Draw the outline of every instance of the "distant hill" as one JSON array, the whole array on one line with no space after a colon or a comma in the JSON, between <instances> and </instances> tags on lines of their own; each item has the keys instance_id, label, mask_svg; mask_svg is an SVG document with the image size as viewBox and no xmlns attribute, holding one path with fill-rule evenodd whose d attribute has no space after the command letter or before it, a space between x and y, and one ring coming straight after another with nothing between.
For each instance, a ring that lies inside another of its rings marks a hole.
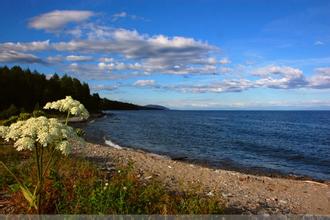
<instances>
[{"instance_id":1,"label":"distant hill","mask_svg":"<svg viewBox=\"0 0 330 220\"><path fill-rule=\"evenodd\" d=\"M155 110L169 110L169 108L159 105L148 105L144 106L144 107Z\"/></svg>"}]
</instances>

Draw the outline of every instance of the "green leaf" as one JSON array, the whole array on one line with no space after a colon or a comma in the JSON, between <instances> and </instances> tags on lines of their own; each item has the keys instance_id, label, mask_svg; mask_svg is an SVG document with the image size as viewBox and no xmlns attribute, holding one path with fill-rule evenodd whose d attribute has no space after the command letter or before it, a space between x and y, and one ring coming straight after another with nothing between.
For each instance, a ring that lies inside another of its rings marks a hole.
<instances>
[{"instance_id":1,"label":"green leaf","mask_svg":"<svg viewBox=\"0 0 330 220\"><path fill-rule=\"evenodd\" d=\"M36 200L36 196L31 193L24 185L19 184L19 186L23 194L23 195L25 198L29 203L30 207L35 207L33 208L37 209Z\"/></svg>"},{"instance_id":2,"label":"green leaf","mask_svg":"<svg viewBox=\"0 0 330 220\"><path fill-rule=\"evenodd\" d=\"M17 192L20 188L19 184L16 183L14 184L9 185L10 190L13 192Z\"/></svg>"}]
</instances>

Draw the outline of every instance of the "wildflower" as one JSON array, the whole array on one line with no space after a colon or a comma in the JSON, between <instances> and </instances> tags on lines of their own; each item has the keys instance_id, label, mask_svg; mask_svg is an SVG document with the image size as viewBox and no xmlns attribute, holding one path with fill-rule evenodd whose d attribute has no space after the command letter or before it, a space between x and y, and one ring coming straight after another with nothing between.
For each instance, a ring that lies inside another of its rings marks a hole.
<instances>
[{"instance_id":1,"label":"wildflower","mask_svg":"<svg viewBox=\"0 0 330 220\"><path fill-rule=\"evenodd\" d=\"M127 187L124 186L123 189L125 192L127 189Z\"/></svg>"},{"instance_id":2,"label":"wildflower","mask_svg":"<svg viewBox=\"0 0 330 220\"><path fill-rule=\"evenodd\" d=\"M67 96L65 97L67 98L52 102L48 102L44 107L44 109L53 109L58 110L61 112L67 112L72 115L82 117L80 118L86 119L89 117L89 113L82 103L78 102L80 101L74 100L71 96Z\"/></svg>"},{"instance_id":3,"label":"wildflower","mask_svg":"<svg viewBox=\"0 0 330 220\"><path fill-rule=\"evenodd\" d=\"M19 121L9 126L0 126L0 137L4 138L7 142L11 140L15 142L14 146L18 151L25 150L33 150L36 144L38 144L43 147L53 146L56 149L62 152L63 154L68 155L70 151L70 146L69 140L76 140L80 142L83 140L77 136L73 128L70 127L61 123L56 119L49 119L43 116L36 118L31 118L25 121Z\"/></svg>"},{"instance_id":4,"label":"wildflower","mask_svg":"<svg viewBox=\"0 0 330 220\"><path fill-rule=\"evenodd\" d=\"M0 126L0 137L2 137L6 135L8 133L9 129L7 126Z\"/></svg>"}]
</instances>

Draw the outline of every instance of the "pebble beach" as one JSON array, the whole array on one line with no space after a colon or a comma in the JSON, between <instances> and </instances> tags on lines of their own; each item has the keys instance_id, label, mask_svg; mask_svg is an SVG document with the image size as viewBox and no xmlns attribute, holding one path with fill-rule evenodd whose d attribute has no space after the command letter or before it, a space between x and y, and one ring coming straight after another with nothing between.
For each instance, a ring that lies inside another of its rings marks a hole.
<instances>
[{"instance_id":1,"label":"pebble beach","mask_svg":"<svg viewBox=\"0 0 330 220\"><path fill-rule=\"evenodd\" d=\"M223 199L228 214L301 214L330 215L330 186L329 182L319 182L308 180L299 180L295 179L261 176L263 175L252 175L239 172L203 167L198 165L185 162L172 160L167 157L138 150L134 150L125 148L115 148L104 145L88 143L85 147L75 147L74 154L81 156L96 162L101 168L107 171L116 169L116 167L131 163L141 179L148 179L155 178L160 181L166 186L174 190L188 190L193 186L198 186L199 191L207 196L216 196Z\"/></svg>"}]
</instances>

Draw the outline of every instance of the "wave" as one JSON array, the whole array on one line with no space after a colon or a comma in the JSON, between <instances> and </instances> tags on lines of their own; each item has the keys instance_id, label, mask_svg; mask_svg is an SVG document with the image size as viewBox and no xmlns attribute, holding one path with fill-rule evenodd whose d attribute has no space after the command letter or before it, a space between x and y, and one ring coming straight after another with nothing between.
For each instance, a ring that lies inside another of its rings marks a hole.
<instances>
[{"instance_id":1,"label":"wave","mask_svg":"<svg viewBox=\"0 0 330 220\"><path fill-rule=\"evenodd\" d=\"M105 144L116 149L122 149L124 148L119 145L114 143L110 140L105 139Z\"/></svg>"},{"instance_id":2,"label":"wave","mask_svg":"<svg viewBox=\"0 0 330 220\"><path fill-rule=\"evenodd\" d=\"M90 124L95 122L95 120L92 120L89 122Z\"/></svg>"}]
</instances>

